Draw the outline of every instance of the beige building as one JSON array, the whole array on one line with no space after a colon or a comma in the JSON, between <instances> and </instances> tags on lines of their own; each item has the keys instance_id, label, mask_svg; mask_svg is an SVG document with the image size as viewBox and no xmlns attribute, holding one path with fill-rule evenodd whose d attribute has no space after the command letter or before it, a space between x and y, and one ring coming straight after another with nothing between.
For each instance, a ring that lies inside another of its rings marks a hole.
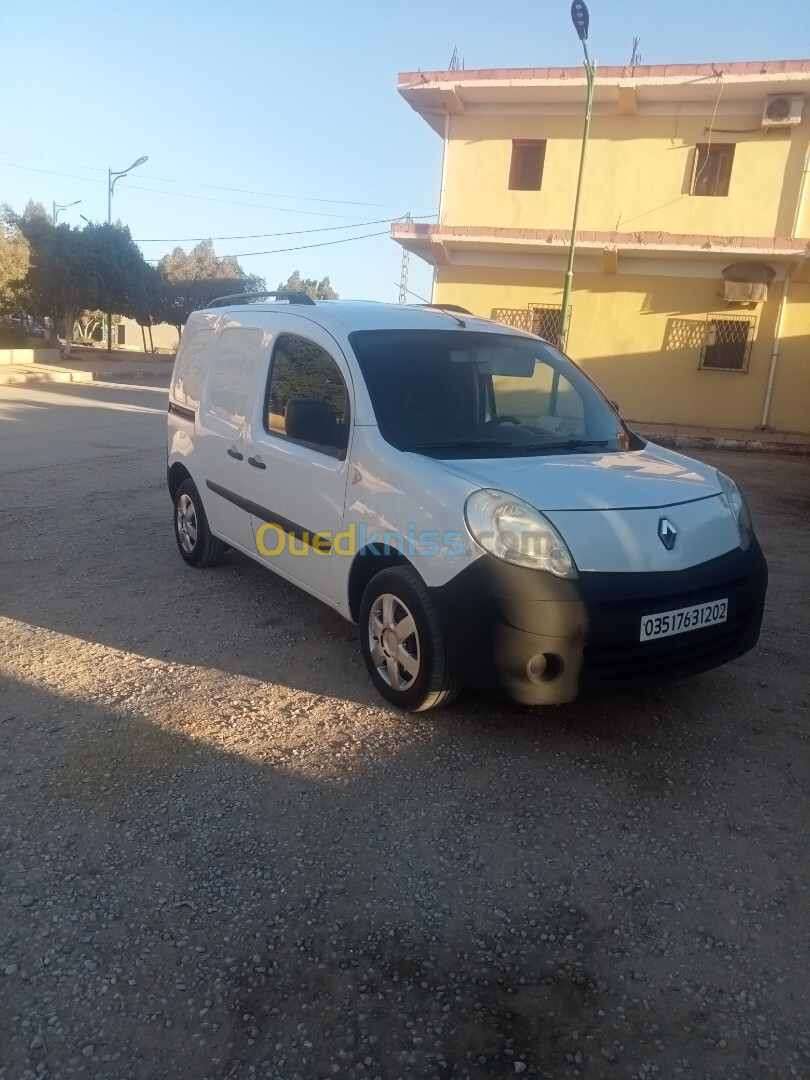
<instances>
[{"instance_id":1,"label":"beige building","mask_svg":"<svg viewBox=\"0 0 810 1080\"><path fill-rule=\"evenodd\" d=\"M142 328L133 318L121 318L113 330L115 348L130 351L151 351L152 343L156 351L163 353L175 353L179 343L179 336L176 328L166 323L161 323L148 328Z\"/></svg>"},{"instance_id":2,"label":"beige building","mask_svg":"<svg viewBox=\"0 0 810 1080\"><path fill-rule=\"evenodd\" d=\"M635 421L810 433L810 60L598 69L582 196L567 351ZM557 339L582 136L586 83L583 67L550 69L417 72L399 75L399 93L444 141L439 223L393 225L393 239L434 266L434 298Z\"/></svg>"}]
</instances>

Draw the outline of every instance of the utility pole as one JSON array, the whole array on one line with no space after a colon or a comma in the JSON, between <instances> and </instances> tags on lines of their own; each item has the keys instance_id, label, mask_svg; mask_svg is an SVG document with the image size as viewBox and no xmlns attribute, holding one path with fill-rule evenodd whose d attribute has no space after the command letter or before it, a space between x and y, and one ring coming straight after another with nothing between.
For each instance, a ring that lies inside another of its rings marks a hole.
<instances>
[{"instance_id":1,"label":"utility pole","mask_svg":"<svg viewBox=\"0 0 810 1080\"><path fill-rule=\"evenodd\" d=\"M111 225L112 201L116 181L147 161L148 157L144 155L139 158L130 165L127 169L114 172L108 166L108 225ZM112 313L107 312L107 353L111 352L112 348Z\"/></svg>"},{"instance_id":2,"label":"utility pole","mask_svg":"<svg viewBox=\"0 0 810 1080\"><path fill-rule=\"evenodd\" d=\"M564 287L560 325L559 346L561 350L565 350L570 320L570 308L577 229L582 184L593 101L596 65L589 57L587 46L589 19L588 8L583 0L574 0L571 9L571 17L578 36L582 42L587 83L587 97L579 169L576 189L567 269Z\"/></svg>"}]
</instances>

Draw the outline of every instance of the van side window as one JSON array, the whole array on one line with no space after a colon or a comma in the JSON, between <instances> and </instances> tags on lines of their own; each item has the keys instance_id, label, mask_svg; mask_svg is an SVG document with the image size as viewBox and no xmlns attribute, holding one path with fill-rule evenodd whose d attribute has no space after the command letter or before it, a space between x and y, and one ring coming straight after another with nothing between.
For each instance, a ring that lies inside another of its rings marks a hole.
<instances>
[{"instance_id":1,"label":"van side window","mask_svg":"<svg viewBox=\"0 0 810 1080\"><path fill-rule=\"evenodd\" d=\"M349 420L349 396L344 378L332 357L318 345L299 336L284 334L277 340L272 359L265 408L265 428L268 433L297 442L333 456L342 457L348 440Z\"/></svg>"},{"instance_id":2,"label":"van side window","mask_svg":"<svg viewBox=\"0 0 810 1080\"><path fill-rule=\"evenodd\" d=\"M213 417L230 427L241 427L247 415L254 388L257 362L263 339L263 333L260 328L227 328L221 332L205 392L204 410L209 417Z\"/></svg>"},{"instance_id":3,"label":"van side window","mask_svg":"<svg viewBox=\"0 0 810 1080\"><path fill-rule=\"evenodd\" d=\"M200 402L206 367L206 362L210 354L214 331L206 328L197 331L190 335L184 335L181 341L175 364L171 394L173 400L180 404L196 409Z\"/></svg>"}]
</instances>

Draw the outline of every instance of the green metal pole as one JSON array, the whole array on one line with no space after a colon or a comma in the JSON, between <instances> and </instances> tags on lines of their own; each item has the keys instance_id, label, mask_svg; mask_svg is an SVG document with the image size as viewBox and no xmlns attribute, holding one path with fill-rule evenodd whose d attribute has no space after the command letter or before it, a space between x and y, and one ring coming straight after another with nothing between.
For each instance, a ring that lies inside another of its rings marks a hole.
<instances>
[{"instance_id":1,"label":"green metal pole","mask_svg":"<svg viewBox=\"0 0 810 1080\"><path fill-rule=\"evenodd\" d=\"M108 166L108 225L111 224L112 197L113 191L112 169ZM111 330L112 320L111 313L107 312L107 352L111 354L112 346Z\"/></svg>"},{"instance_id":2,"label":"green metal pole","mask_svg":"<svg viewBox=\"0 0 810 1080\"><path fill-rule=\"evenodd\" d=\"M576 234L584 169L593 101L596 64L589 59L586 42L582 41L585 55L585 66L587 82L587 98L578 177L576 191L567 269L563 294L559 346L561 350L565 350L570 320L570 306L573 277L573 270L576 245Z\"/></svg>"}]
</instances>

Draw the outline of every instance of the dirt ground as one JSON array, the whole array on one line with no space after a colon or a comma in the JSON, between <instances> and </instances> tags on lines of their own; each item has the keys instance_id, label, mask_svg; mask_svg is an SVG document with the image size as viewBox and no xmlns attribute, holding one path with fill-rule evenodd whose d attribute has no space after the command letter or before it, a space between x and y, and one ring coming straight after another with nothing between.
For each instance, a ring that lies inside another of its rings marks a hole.
<instances>
[{"instance_id":1,"label":"dirt ground","mask_svg":"<svg viewBox=\"0 0 810 1080\"><path fill-rule=\"evenodd\" d=\"M704 456L737 479L748 493L772 575L765 622L757 651L720 670L653 693L626 694L537 711L465 695L445 712L419 717L397 714L376 696L361 664L354 627L248 560L231 553L219 569L194 572L175 552L162 447L125 451L108 435L84 461L33 468L21 460L0 482L0 1078L21 1078L431 1077L777 1078L809 1076L807 796L810 612L810 460L729 452Z\"/></svg>"}]
</instances>

